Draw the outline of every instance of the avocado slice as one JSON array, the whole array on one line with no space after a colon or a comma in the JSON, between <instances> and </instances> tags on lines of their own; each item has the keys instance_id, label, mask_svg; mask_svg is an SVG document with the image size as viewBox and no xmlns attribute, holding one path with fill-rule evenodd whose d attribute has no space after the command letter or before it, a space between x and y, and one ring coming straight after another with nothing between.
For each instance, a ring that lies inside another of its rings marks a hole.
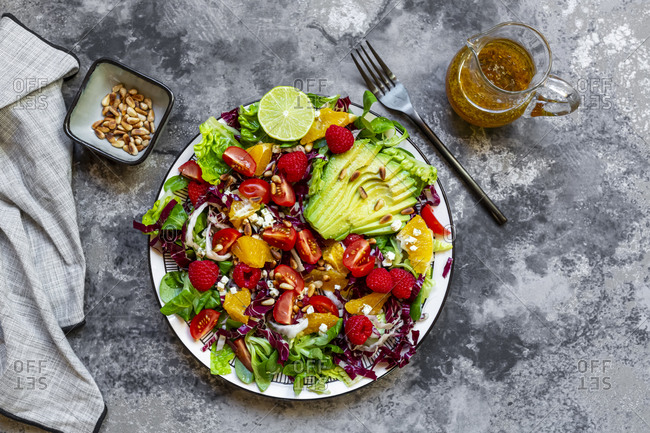
<instances>
[{"instance_id":1,"label":"avocado slice","mask_svg":"<svg viewBox=\"0 0 650 433\"><path fill-rule=\"evenodd\" d=\"M416 160L406 152L392 148L384 148L379 144L373 144L365 140L358 140L350 151L332 156L323 171L320 191L310 197L304 211L304 217L324 238L342 240L350 233L366 234L372 236L395 233L391 226L395 220L408 221L410 215L400 215L401 211L414 205L424 185L435 181L436 169ZM379 223L387 215L392 215L391 221ZM380 170L385 168L385 178L381 179ZM362 198L361 187L367 196ZM352 176L358 170L358 175ZM382 205L377 204L381 199Z\"/></svg>"}]
</instances>

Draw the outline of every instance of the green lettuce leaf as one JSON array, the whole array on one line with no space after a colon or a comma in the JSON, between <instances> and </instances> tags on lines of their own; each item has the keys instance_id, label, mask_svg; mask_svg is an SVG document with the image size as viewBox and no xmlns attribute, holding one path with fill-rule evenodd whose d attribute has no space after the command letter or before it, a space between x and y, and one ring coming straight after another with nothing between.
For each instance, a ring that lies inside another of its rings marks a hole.
<instances>
[{"instance_id":1,"label":"green lettuce leaf","mask_svg":"<svg viewBox=\"0 0 650 433\"><path fill-rule=\"evenodd\" d=\"M319 109L326 106L333 109L341 95L337 95L326 97L311 93L307 93L307 95L315 109Z\"/></svg>"},{"instance_id":2,"label":"green lettuce leaf","mask_svg":"<svg viewBox=\"0 0 650 433\"><path fill-rule=\"evenodd\" d=\"M232 370L230 365L230 361L235 357L235 353L229 345L225 345L221 350L217 351L216 348L216 343L213 343L211 348L210 365L211 374L216 375L225 375L230 374Z\"/></svg>"},{"instance_id":3,"label":"green lettuce leaf","mask_svg":"<svg viewBox=\"0 0 650 433\"><path fill-rule=\"evenodd\" d=\"M269 137L268 136L260 125L257 114L258 112L259 103L254 103L247 108L242 105L239 109L239 114L238 119L241 126L240 136L241 136L240 142L246 147L252 146L261 142L268 142Z\"/></svg>"},{"instance_id":4,"label":"green lettuce leaf","mask_svg":"<svg viewBox=\"0 0 650 433\"><path fill-rule=\"evenodd\" d=\"M218 183L221 175L229 171L230 167L223 161L222 157L225 149L231 146L241 146L234 137L239 131L224 124L217 121L214 117L210 117L199 128L202 135L202 141L194 145L194 151L197 156L197 163L201 167L203 179L212 184Z\"/></svg>"},{"instance_id":5,"label":"green lettuce leaf","mask_svg":"<svg viewBox=\"0 0 650 433\"><path fill-rule=\"evenodd\" d=\"M251 362L255 381L260 391L264 392L269 386L274 375L281 370L281 366L278 362L279 356L278 352L270 345L269 341L264 338L252 336L252 331L245 336L245 342L251 356Z\"/></svg>"}]
</instances>

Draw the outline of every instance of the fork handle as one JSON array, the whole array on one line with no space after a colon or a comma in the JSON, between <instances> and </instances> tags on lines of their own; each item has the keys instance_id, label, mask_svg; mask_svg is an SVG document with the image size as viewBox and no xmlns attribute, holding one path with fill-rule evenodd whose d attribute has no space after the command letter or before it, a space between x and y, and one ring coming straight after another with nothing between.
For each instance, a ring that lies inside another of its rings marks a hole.
<instances>
[{"instance_id":1,"label":"fork handle","mask_svg":"<svg viewBox=\"0 0 650 433\"><path fill-rule=\"evenodd\" d=\"M414 109L413 112L407 114L429 139L440 154L454 170L465 183L477 199L480 204L488 211L499 225L503 225L507 222L507 218L503 214L471 176L431 129L422 119Z\"/></svg>"}]
</instances>

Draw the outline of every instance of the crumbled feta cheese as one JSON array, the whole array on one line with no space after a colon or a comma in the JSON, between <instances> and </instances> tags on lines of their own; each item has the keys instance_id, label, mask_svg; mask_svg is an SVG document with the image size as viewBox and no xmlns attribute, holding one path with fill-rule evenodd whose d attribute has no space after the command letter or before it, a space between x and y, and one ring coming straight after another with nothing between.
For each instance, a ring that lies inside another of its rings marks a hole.
<instances>
[{"instance_id":1,"label":"crumbled feta cheese","mask_svg":"<svg viewBox=\"0 0 650 433\"><path fill-rule=\"evenodd\" d=\"M237 293L237 288L233 286L234 287L230 287L230 293L233 294Z\"/></svg>"},{"instance_id":2,"label":"crumbled feta cheese","mask_svg":"<svg viewBox=\"0 0 650 433\"><path fill-rule=\"evenodd\" d=\"M319 327L319 333L326 334L328 330L328 328L326 324L325 323L321 323Z\"/></svg>"},{"instance_id":3,"label":"crumbled feta cheese","mask_svg":"<svg viewBox=\"0 0 650 433\"><path fill-rule=\"evenodd\" d=\"M413 230L413 235L418 236L422 233L421 232L419 229L415 228Z\"/></svg>"},{"instance_id":4,"label":"crumbled feta cheese","mask_svg":"<svg viewBox=\"0 0 650 433\"><path fill-rule=\"evenodd\" d=\"M401 220L396 219L396 220L393 221L390 226L391 230L396 231L397 231L401 228L402 224Z\"/></svg>"},{"instance_id":5,"label":"crumbled feta cheese","mask_svg":"<svg viewBox=\"0 0 650 433\"><path fill-rule=\"evenodd\" d=\"M404 240L405 243L411 243L411 244L416 242L418 240L412 236L408 235Z\"/></svg>"},{"instance_id":6,"label":"crumbled feta cheese","mask_svg":"<svg viewBox=\"0 0 650 433\"><path fill-rule=\"evenodd\" d=\"M415 251L419 248L415 245L412 245L408 248L412 251Z\"/></svg>"},{"instance_id":7,"label":"crumbled feta cheese","mask_svg":"<svg viewBox=\"0 0 650 433\"><path fill-rule=\"evenodd\" d=\"M364 315L368 315L372 311L372 307L371 306L367 304L363 304L362 308L362 312Z\"/></svg>"},{"instance_id":8,"label":"crumbled feta cheese","mask_svg":"<svg viewBox=\"0 0 650 433\"><path fill-rule=\"evenodd\" d=\"M279 296L279 290L273 287L271 287L270 286L269 291L270 296L275 298Z\"/></svg>"},{"instance_id":9,"label":"crumbled feta cheese","mask_svg":"<svg viewBox=\"0 0 650 433\"><path fill-rule=\"evenodd\" d=\"M334 287L335 290L340 290L341 288L341 286L337 284L335 284Z\"/></svg>"},{"instance_id":10,"label":"crumbled feta cheese","mask_svg":"<svg viewBox=\"0 0 650 433\"><path fill-rule=\"evenodd\" d=\"M312 307L314 306L309 305L306 311L306 314L311 314L315 312L314 308Z\"/></svg>"},{"instance_id":11,"label":"crumbled feta cheese","mask_svg":"<svg viewBox=\"0 0 650 433\"><path fill-rule=\"evenodd\" d=\"M391 251L387 251L385 255L384 254L385 259L387 259L391 261L395 260L396 255L395 254L395 253Z\"/></svg>"},{"instance_id":12,"label":"crumbled feta cheese","mask_svg":"<svg viewBox=\"0 0 650 433\"><path fill-rule=\"evenodd\" d=\"M275 223L275 218L271 212L266 208L263 208L261 211L262 216L260 219L260 224L262 228L267 228L272 227Z\"/></svg>"},{"instance_id":13,"label":"crumbled feta cheese","mask_svg":"<svg viewBox=\"0 0 650 433\"><path fill-rule=\"evenodd\" d=\"M218 282L216 286L219 291L221 291L225 289L225 284L221 282Z\"/></svg>"},{"instance_id":14,"label":"crumbled feta cheese","mask_svg":"<svg viewBox=\"0 0 650 433\"><path fill-rule=\"evenodd\" d=\"M224 275L221 279L220 282L225 285L229 280L229 278L228 277Z\"/></svg>"},{"instance_id":15,"label":"crumbled feta cheese","mask_svg":"<svg viewBox=\"0 0 650 433\"><path fill-rule=\"evenodd\" d=\"M325 270L328 271L332 270L333 268L330 264L326 264L325 266Z\"/></svg>"},{"instance_id":16,"label":"crumbled feta cheese","mask_svg":"<svg viewBox=\"0 0 650 433\"><path fill-rule=\"evenodd\" d=\"M268 274L266 270L262 270L261 273L261 278L266 279L268 275Z\"/></svg>"}]
</instances>

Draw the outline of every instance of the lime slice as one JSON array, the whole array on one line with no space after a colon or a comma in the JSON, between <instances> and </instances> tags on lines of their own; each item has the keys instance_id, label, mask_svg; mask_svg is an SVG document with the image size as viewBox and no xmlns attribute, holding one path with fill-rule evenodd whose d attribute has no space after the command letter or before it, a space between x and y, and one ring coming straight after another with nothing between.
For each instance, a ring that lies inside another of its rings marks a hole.
<instances>
[{"instance_id":1,"label":"lime slice","mask_svg":"<svg viewBox=\"0 0 650 433\"><path fill-rule=\"evenodd\" d=\"M314 109L309 99L306 94L295 88L290 86L279 86L272 89L260 100L258 112L258 118L261 126L268 135L280 141L293 141L298 140L306 135L314 121L315 115Z\"/></svg>"}]
</instances>

